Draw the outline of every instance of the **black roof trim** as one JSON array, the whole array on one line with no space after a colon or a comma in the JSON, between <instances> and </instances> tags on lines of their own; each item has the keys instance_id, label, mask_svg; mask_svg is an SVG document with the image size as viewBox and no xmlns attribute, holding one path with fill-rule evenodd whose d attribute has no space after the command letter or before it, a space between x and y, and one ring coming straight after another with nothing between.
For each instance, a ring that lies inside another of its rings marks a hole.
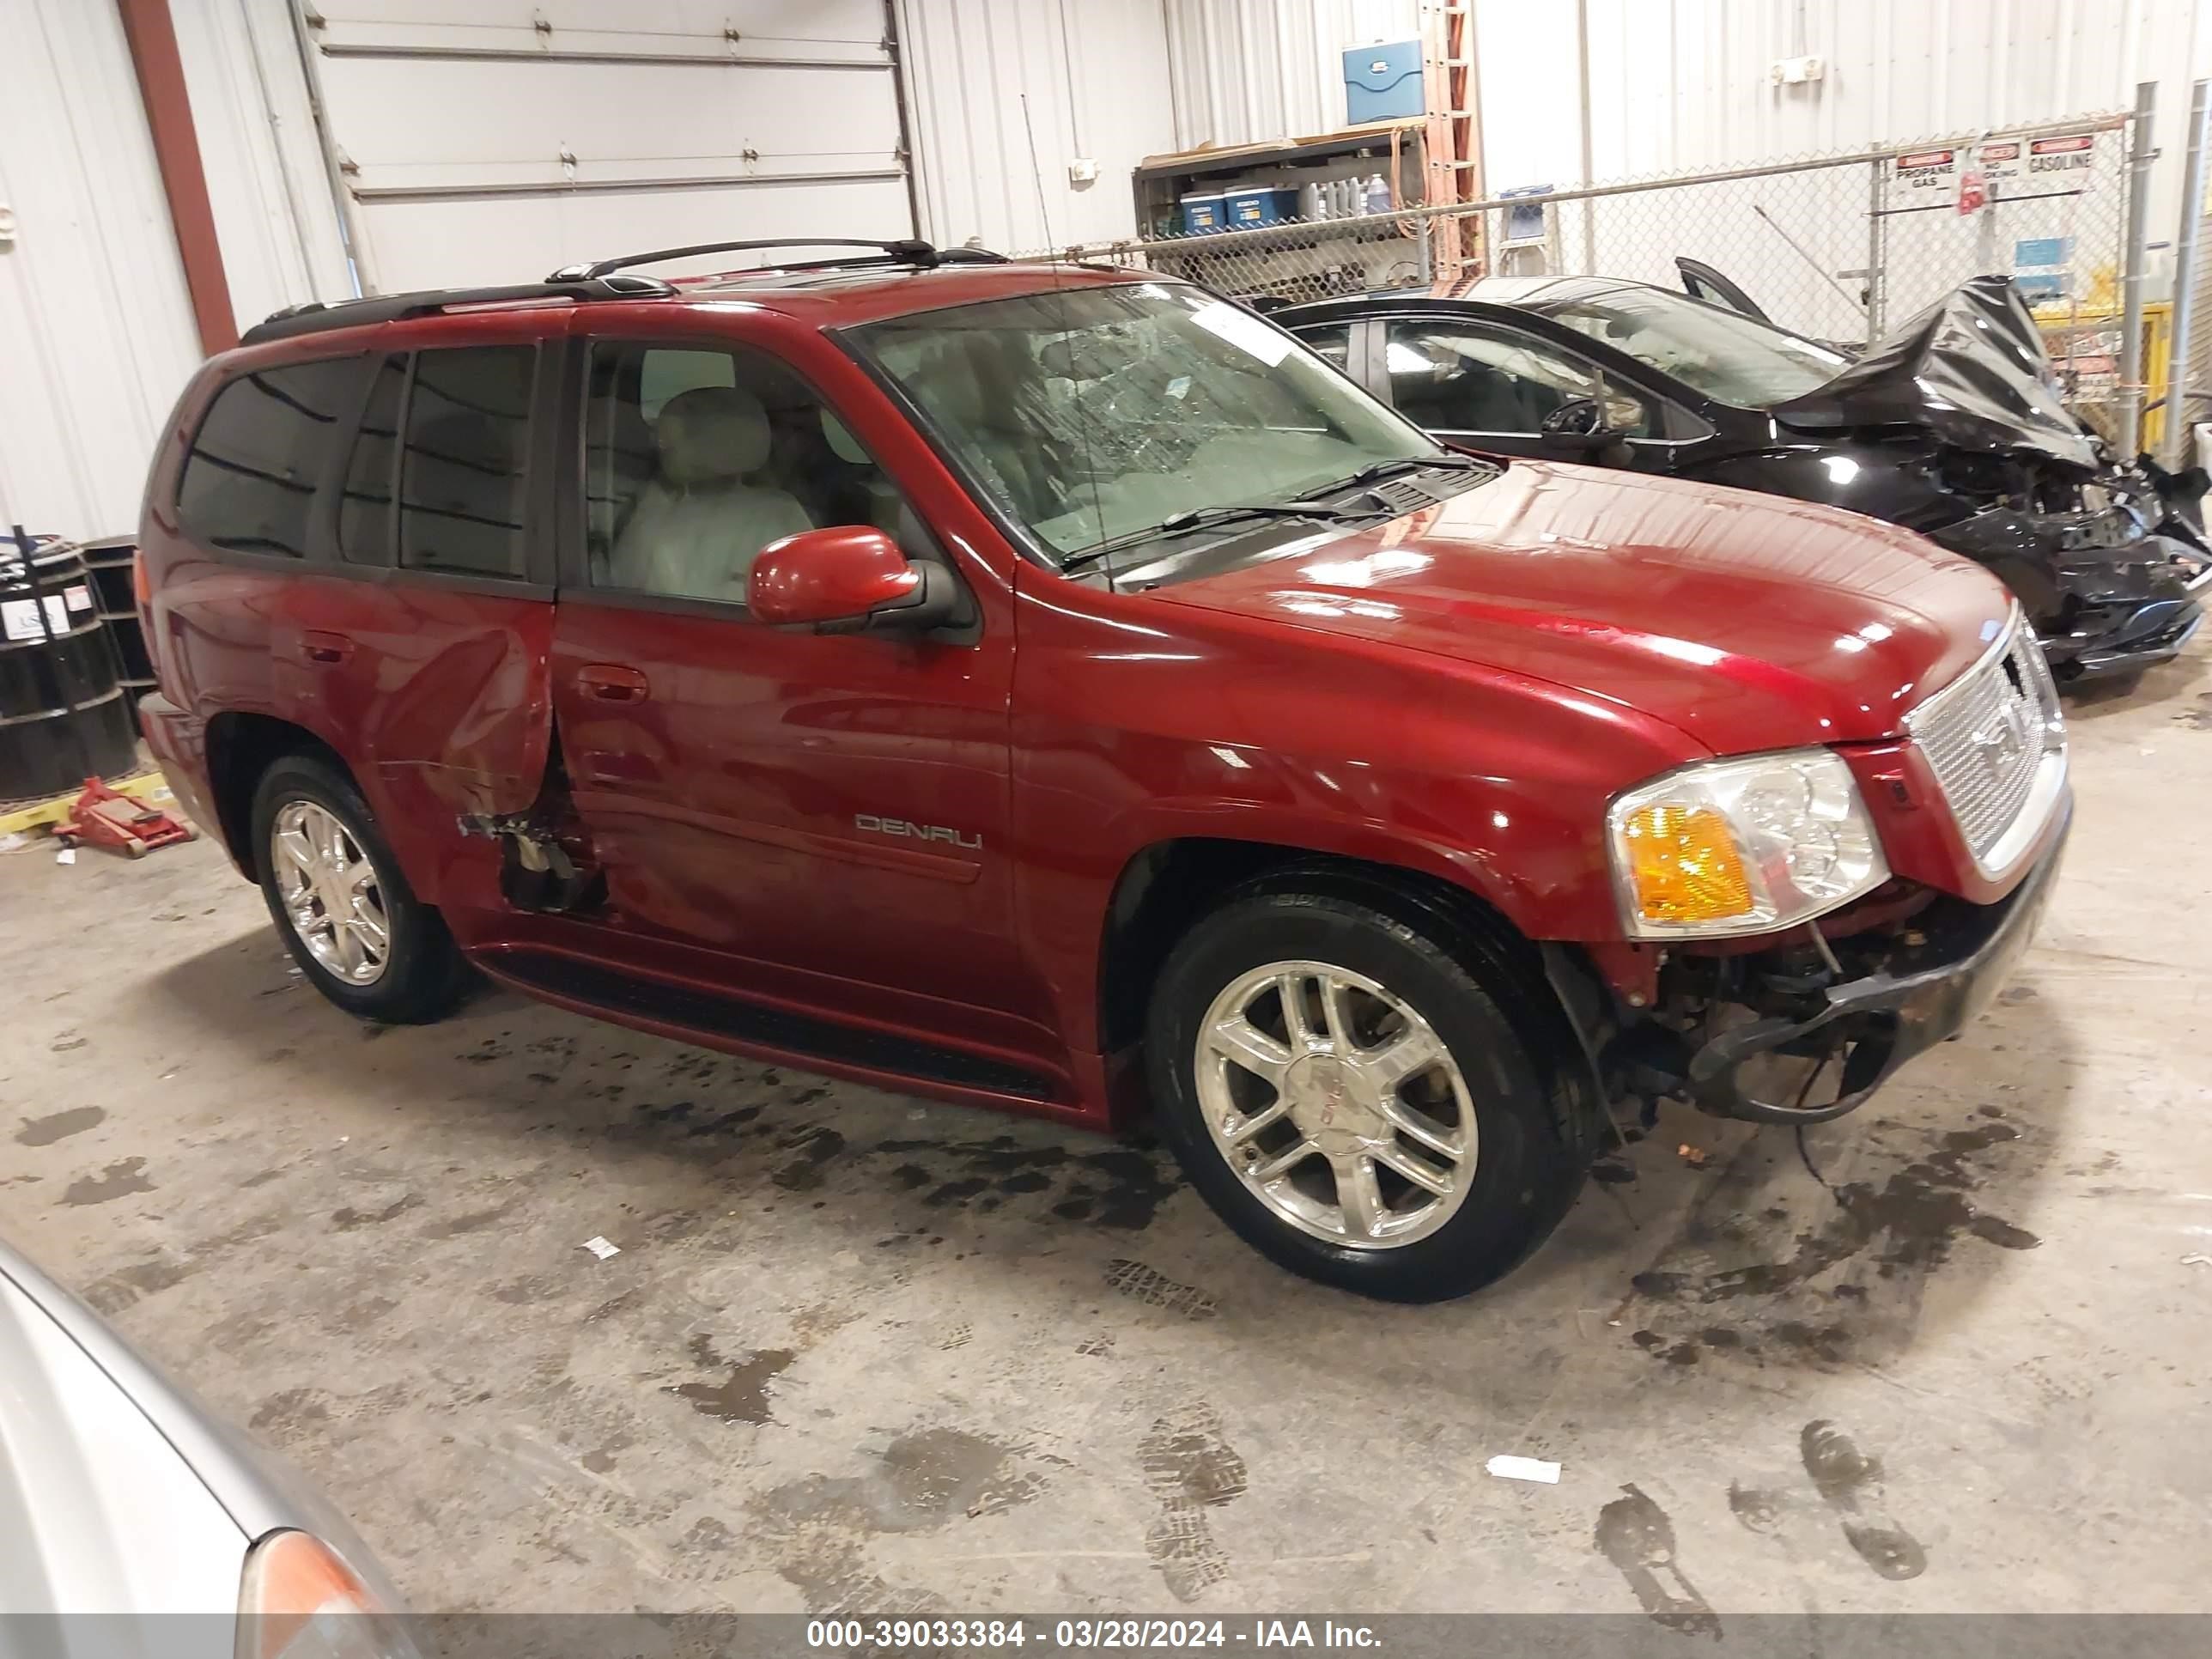
<instances>
[{"instance_id":1,"label":"black roof trim","mask_svg":"<svg viewBox=\"0 0 2212 1659\"><path fill-rule=\"evenodd\" d=\"M671 297L676 291L669 283L647 276L626 276L587 278L560 277L544 283L482 288L426 290L326 303L315 301L280 310L246 331L240 343L249 346L324 331L374 325L464 307L562 300L580 302Z\"/></svg>"}]
</instances>

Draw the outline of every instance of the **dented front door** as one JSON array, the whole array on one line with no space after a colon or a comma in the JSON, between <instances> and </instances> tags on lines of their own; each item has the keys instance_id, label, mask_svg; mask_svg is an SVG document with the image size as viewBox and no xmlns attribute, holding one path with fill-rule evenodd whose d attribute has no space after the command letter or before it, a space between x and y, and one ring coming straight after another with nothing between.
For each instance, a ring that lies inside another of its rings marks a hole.
<instances>
[{"instance_id":1,"label":"dented front door","mask_svg":"<svg viewBox=\"0 0 2212 1659\"><path fill-rule=\"evenodd\" d=\"M912 490L864 447L869 408L834 407L790 360L734 328L710 340L593 337L580 358L587 431L564 450L585 457L587 528L600 538L561 590L551 673L560 754L613 908L629 929L706 952L722 989L1006 1044L1010 1016L1034 1015L1042 1004L1035 977L1024 972L1012 921L1008 731L1013 636L989 593L978 593L974 627L957 637L783 631L755 620L732 573L770 537L837 522L895 526L909 557L946 557L905 504ZM611 463L628 428L644 465L628 485ZM700 481L718 467L744 471L744 484Z\"/></svg>"}]
</instances>

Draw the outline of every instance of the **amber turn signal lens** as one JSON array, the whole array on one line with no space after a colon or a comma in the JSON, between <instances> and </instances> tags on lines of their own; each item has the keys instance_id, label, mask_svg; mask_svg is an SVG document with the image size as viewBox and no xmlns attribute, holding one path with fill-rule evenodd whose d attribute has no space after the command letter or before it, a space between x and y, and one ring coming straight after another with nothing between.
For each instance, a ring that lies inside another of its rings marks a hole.
<instances>
[{"instance_id":1,"label":"amber turn signal lens","mask_svg":"<svg viewBox=\"0 0 2212 1659\"><path fill-rule=\"evenodd\" d=\"M375 1599L355 1572L327 1545L307 1532L286 1529L264 1537L249 1554L240 1595L237 1659L389 1659L414 1655L412 1646L383 1617Z\"/></svg>"},{"instance_id":2,"label":"amber turn signal lens","mask_svg":"<svg viewBox=\"0 0 2212 1659\"><path fill-rule=\"evenodd\" d=\"M131 563L133 592L136 604L143 613L150 602L150 586L143 550L133 549Z\"/></svg>"},{"instance_id":3,"label":"amber turn signal lens","mask_svg":"<svg viewBox=\"0 0 2212 1659\"><path fill-rule=\"evenodd\" d=\"M1755 900L1737 840L1725 816L1711 808L1654 803L1634 810L1621 824L1621 843L1627 854L1627 872L1640 918L1650 923L1679 924L1719 921L1752 914Z\"/></svg>"}]
</instances>

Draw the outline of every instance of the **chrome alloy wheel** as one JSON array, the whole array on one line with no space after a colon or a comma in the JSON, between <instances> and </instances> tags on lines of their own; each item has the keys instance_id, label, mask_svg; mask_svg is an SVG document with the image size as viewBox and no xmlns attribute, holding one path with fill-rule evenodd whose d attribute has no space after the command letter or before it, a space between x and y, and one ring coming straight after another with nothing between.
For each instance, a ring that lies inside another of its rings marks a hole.
<instances>
[{"instance_id":1,"label":"chrome alloy wheel","mask_svg":"<svg viewBox=\"0 0 2212 1659\"><path fill-rule=\"evenodd\" d=\"M353 986L372 985L383 975L390 954L389 925L374 866L337 817L315 802L295 799L280 807L272 819L270 838L270 863L289 922L317 963L338 980Z\"/></svg>"},{"instance_id":2,"label":"chrome alloy wheel","mask_svg":"<svg viewBox=\"0 0 2212 1659\"><path fill-rule=\"evenodd\" d=\"M1455 1213L1474 1179L1477 1133L1473 1106L1462 1071L1441 1038L1411 1005L1364 975L1317 961L1283 961L1253 969L1224 988L1206 1012L1195 1043L1195 1086L1208 1131L1228 1165L1272 1212L1304 1232L1355 1249L1377 1249L1405 1245L1432 1234Z\"/></svg>"}]
</instances>

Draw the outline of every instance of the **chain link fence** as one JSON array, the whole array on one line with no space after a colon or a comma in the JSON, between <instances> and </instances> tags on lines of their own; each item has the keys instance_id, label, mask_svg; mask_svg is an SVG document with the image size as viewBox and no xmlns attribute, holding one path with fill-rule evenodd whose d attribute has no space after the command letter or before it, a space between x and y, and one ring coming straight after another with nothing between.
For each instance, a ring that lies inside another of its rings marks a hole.
<instances>
[{"instance_id":1,"label":"chain link fence","mask_svg":"<svg viewBox=\"0 0 2212 1659\"><path fill-rule=\"evenodd\" d=\"M2131 112L2082 115L2006 130L1784 160L1739 168L1626 179L1588 187L1517 192L1435 212L1421 209L1052 250L1045 253L1151 269L1200 282L1228 295L1291 302L1392 288L1465 294L1482 277L1599 275L1688 289L1722 302L1754 306L1780 327L1854 349L1883 335L1976 274L2012 273L2041 323L2069 402L2110 437L2123 422L2122 329ZM1972 215L1959 211L1962 177L1978 176L1988 202ZM1480 290L1510 298L1502 283Z\"/></svg>"}]
</instances>

